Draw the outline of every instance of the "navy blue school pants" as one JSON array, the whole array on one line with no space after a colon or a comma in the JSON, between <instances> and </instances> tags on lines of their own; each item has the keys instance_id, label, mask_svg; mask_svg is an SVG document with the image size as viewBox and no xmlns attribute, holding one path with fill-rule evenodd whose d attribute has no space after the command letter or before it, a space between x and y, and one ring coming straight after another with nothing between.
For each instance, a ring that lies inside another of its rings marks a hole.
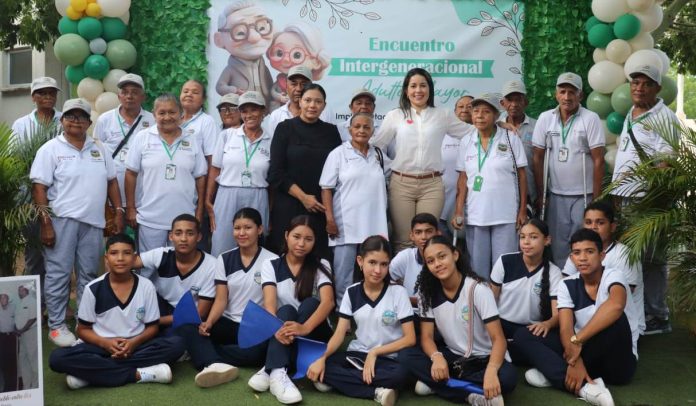
<instances>
[{"instance_id":1,"label":"navy blue school pants","mask_svg":"<svg viewBox=\"0 0 696 406\"><path fill-rule=\"evenodd\" d=\"M437 395L445 399L453 402L462 403L466 402L469 392L461 388L451 388L446 385L446 381L434 381L431 374L432 361L423 352L420 347L410 347L399 352L398 357L398 362L408 368L411 374L431 388ZM507 361L503 361L503 363L498 371L498 378L500 382L502 394L510 393L515 387L517 383L517 375L515 367ZM453 376L452 363L461 357L448 349L447 347L438 345L438 351L442 352L450 368L450 376ZM482 386L485 372L485 365L484 368L465 377L461 377L462 379Z\"/></svg>"},{"instance_id":2,"label":"navy blue school pants","mask_svg":"<svg viewBox=\"0 0 696 406\"><path fill-rule=\"evenodd\" d=\"M515 365L531 365L535 367L535 361L533 355L521 348L517 340L518 335L532 335L527 328L527 325L519 324L511 322L501 319L501 323L507 342L507 346L508 352L512 361ZM538 337L538 340L554 348L558 348L556 345L560 346L559 334L558 329L554 329L548 332L547 337ZM563 351L561 347L561 354Z\"/></svg>"},{"instance_id":3,"label":"navy blue school pants","mask_svg":"<svg viewBox=\"0 0 696 406\"><path fill-rule=\"evenodd\" d=\"M273 369L282 368L295 369L296 349L296 341L287 346L281 343L274 336L269 339L265 365L266 371L270 373ZM290 305L281 306L277 311L276 316L283 321L294 321L299 323L303 323L310 318L319 306L320 302L315 297L310 297L301 302L300 306L296 309ZM327 342L332 335L332 331L327 321L324 321L309 334L306 338L318 341Z\"/></svg>"},{"instance_id":4,"label":"navy blue school pants","mask_svg":"<svg viewBox=\"0 0 696 406\"><path fill-rule=\"evenodd\" d=\"M184 343L181 338L174 336L170 337L157 337L137 347L129 358L121 359L114 359L109 352L95 345L85 343L81 343L71 347L54 349L51 354L49 360L50 368L55 372L68 374L88 382L92 386L114 387L136 382L136 369L163 363L172 363L179 359L185 350Z\"/></svg>"},{"instance_id":5,"label":"navy blue school pants","mask_svg":"<svg viewBox=\"0 0 696 406\"><path fill-rule=\"evenodd\" d=\"M324 382L346 396L369 399L373 399L375 394L375 388L379 387L390 388L400 390L407 386L412 380L407 369L393 358L379 356L376 361L374 377L370 386L363 381L363 372L356 368L346 360L347 355L365 360L367 353L354 351L335 353L326 360L324 376Z\"/></svg>"},{"instance_id":6,"label":"navy blue school pants","mask_svg":"<svg viewBox=\"0 0 696 406\"><path fill-rule=\"evenodd\" d=\"M635 373L637 361L632 351L632 337L630 327L625 312L616 322L583 344L581 355L589 376L594 379L601 377L606 384L612 384L621 385L629 383ZM557 332L550 332L546 338L535 336L525 329L519 329L515 336L515 340L520 350L535 368L542 372L555 388L566 390L565 379L568 365L563 357L563 347Z\"/></svg>"}]
</instances>

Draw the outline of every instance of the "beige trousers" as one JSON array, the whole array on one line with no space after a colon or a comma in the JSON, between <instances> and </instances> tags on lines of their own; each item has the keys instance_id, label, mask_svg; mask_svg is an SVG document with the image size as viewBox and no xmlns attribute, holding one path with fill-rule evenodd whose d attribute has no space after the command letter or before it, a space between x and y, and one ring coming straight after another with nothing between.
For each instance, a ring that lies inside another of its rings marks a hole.
<instances>
[{"instance_id":1,"label":"beige trousers","mask_svg":"<svg viewBox=\"0 0 696 406\"><path fill-rule=\"evenodd\" d=\"M444 187L441 177L422 179L416 179L392 174L389 186L389 202L393 233L392 240L396 251L412 246L409 237L411 227L410 222L415 215L421 213L430 213L439 219L444 203Z\"/></svg>"}]
</instances>

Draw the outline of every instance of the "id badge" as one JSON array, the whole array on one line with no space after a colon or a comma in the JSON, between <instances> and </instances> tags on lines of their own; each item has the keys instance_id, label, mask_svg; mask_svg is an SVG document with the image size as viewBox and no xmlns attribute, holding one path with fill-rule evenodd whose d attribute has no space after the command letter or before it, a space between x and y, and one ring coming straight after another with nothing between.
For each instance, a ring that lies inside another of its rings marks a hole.
<instances>
[{"instance_id":1,"label":"id badge","mask_svg":"<svg viewBox=\"0 0 696 406\"><path fill-rule=\"evenodd\" d=\"M241 174L241 181L242 187L251 187L252 184L251 179L251 172L247 170L244 170Z\"/></svg>"},{"instance_id":2,"label":"id badge","mask_svg":"<svg viewBox=\"0 0 696 406\"><path fill-rule=\"evenodd\" d=\"M127 148L124 147L119 151L118 158L120 162L125 162L127 155Z\"/></svg>"},{"instance_id":3,"label":"id badge","mask_svg":"<svg viewBox=\"0 0 696 406\"><path fill-rule=\"evenodd\" d=\"M483 177L481 176L477 176L474 178L473 191L481 191L482 186L483 182Z\"/></svg>"},{"instance_id":4,"label":"id badge","mask_svg":"<svg viewBox=\"0 0 696 406\"><path fill-rule=\"evenodd\" d=\"M569 152L568 148L564 147L562 147L559 149L558 160L560 162L566 162L568 159Z\"/></svg>"},{"instance_id":5,"label":"id badge","mask_svg":"<svg viewBox=\"0 0 696 406\"><path fill-rule=\"evenodd\" d=\"M176 165L174 164L168 164L166 165L165 174L165 179L168 180L175 180L176 176Z\"/></svg>"}]
</instances>

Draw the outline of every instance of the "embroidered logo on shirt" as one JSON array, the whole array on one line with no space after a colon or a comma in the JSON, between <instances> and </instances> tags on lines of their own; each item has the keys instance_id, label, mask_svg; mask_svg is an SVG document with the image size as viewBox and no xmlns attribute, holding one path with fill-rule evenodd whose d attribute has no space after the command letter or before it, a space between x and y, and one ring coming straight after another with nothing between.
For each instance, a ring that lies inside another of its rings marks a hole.
<instances>
[{"instance_id":1,"label":"embroidered logo on shirt","mask_svg":"<svg viewBox=\"0 0 696 406\"><path fill-rule=\"evenodd\" d=\"M151 124L147 121L143 121L142 123L142 127L144 128L148 128L150 125Z\"/></svg>"},{"instance_id":2,"label":"embroidered logo on shirt","mask_svg":"<svg viewBox=\"0 0 696 406\"><path fill-rule=\"evenodd\" d=\"M539 295L541 292L541 282L539 281L535 283L533 288L533 292L535 295Z\"/></svg>"},{"instance_id":3,"label":"embroidered logo on shirt","mask_svg":"<svg viewBox=\"0 0 696 406\"><path fill-rule=\"evenodd\" d=\"M461 309L460 315L460 319L465 322L468 322L469 320L469 310L468 305L464 305Z\"/></svg>"},{"instance_id":4,"label":"embroidered logo on shirt","mask_svg":"<svg viewBox=\"0 0 696 406\"><path fill-rule=\"evenodd\" d=\"M190 146L190 142L189 141L185 141L185 140L181 142L181 146L184 147L188 147Z\"/></svg>"},{"instance_id":5,"label":"embroidered logo on shirt","mask_svg":"<svg viewBox=\"0 0 696 406\"><path fill-rule=\"evenodd\" d=\"M145 307L139 307L136 311L136 319L139 321L143 321L145 314Z\"/></svg>"},{"instance_id":6,"label":"embroidered logo on shirt","mask_svg":"<svg viewBox=\"0 0 696 406\"><path fill-rule=\"evenodd\" d=\"M260 285L261 283L261 273L260 271L256 271L254 274L254 282Z\"/></svg>"},{"instance_id":7,"label":"embroidered logo on shirt","mask_svg":"<svg viewBox=\"0 0 696 406\"><path fill-rule=\"evenodd\" d=\"M93 158L99 158L101 155L99 151L97 150L91 150L90 153Z\"/></svg>"},{"instance_id":8,"label":"embroidered logo on shirt","mask_svg":"<svg viewBox=\"0 0 696 406\"><path fill-rule=\"evenodd\" d=\"M395 324L397 317L396 312L393 310L385 310L382 315L382 323L385 325L391 325Z\"/></svg>"},{"instance_id":9,"label":"embroidered logo on shirt","mask_svg":"<svg viewBox=\"0 0 696 406\"><path fill-rule=\"evenodd\" d=\"M201 288L197 286L191 286L190 289L190 291L194 297L197 297L199 294L199 290L200 292Z\"/></svg>"},{"instance_id":10,"label":"embroidered logo on shirt","mask_svg":"<svg viewBox=\"0 0 696 406\"><path fill-rule=\"evenodd\" d=\"M502 152L506 152L508 150L508 146L505 144L498 144L497 149Z\"/></svg>"}]
</instances>

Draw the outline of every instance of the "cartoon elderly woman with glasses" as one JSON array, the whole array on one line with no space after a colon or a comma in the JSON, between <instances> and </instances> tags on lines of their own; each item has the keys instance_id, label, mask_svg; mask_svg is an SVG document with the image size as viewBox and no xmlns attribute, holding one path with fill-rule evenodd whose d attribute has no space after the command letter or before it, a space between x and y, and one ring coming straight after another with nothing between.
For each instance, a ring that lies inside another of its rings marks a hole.
<instances>
[{"instance_id":1,"label":"cartoon elderly woman with glasses","mask_svg":"<svg viewBox=\"0 0 696 406\"><path fill-rule=\"evenodd\" d=\"M306 65L312 70L313 82L321 79L329 64L330 58L325 54L322 37L318 29L303 22L296 22L287 25L283 31L275 34L272 44L266 53L272 67L279 72L271 90L271 110L281 106L288 102L287 87L287 72L296 65Z\"/></svg>"},{"instance_id":2,"label":"cartoon elderly woman with glasses","mask_svg":"<svg viewBox=\"0 0 696 406\"><path fill-rule=\"evenodd\" d=\"M214 42L217 47L224 49L230 53L227 65L221 73L216 85L216 92L222 96L231 93L241 94L247 91L257 91L263 94L264 98L270 102L272 77L262 57L271 44L273 36L273 27L272 20L266 16L265 11L253 2L243 0L226 6L218 18L218 29L214 36Z\"/></svg>"}]
</instances>

